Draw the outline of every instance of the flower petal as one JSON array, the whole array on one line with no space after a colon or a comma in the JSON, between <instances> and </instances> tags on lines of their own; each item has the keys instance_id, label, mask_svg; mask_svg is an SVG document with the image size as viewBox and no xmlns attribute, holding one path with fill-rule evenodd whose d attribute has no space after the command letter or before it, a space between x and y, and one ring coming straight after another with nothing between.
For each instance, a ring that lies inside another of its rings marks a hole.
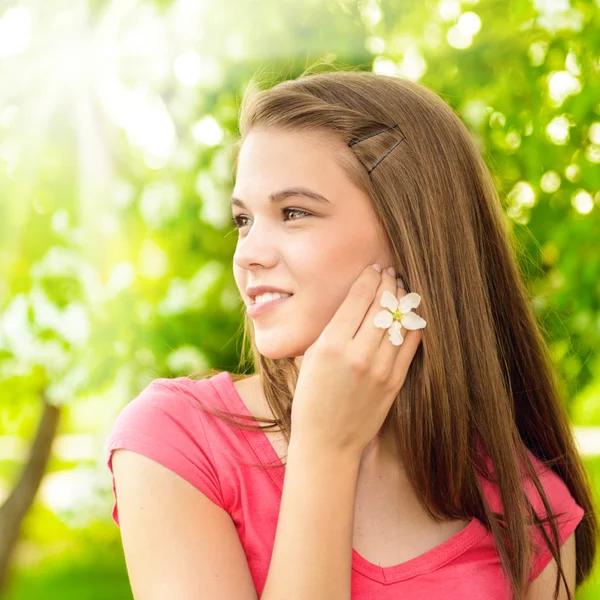
<instances>
[{"instance_id":1,"label":"flower petal","mask_svg":"<svg viewBox=\"0 0 600 600\"><path fill-rule=\"evenodd\" d=\"M390 333L395 332L401 333L401 327L402 327L400 322L395 320L390 327Z\"/></svg>"},{"instance_id":2,"label":"flower petal","mask_svg":"<svg viewBox=\"0 0 600 600\"><path fill-rule=\"evenodd\" d=\"M399 308L401 312L406 313L412 309L418 307L421 301L421 296L415 292L411 292L400 298L399 303Z\"/></svg>"},{"instance_id":3,"label":"flower petal","mask_svg":"<svg viewBox=\"0 0 600 600\"><path fill-rule=\"evenodd\" d=\"M398 346L403 343L404 339L401 333L401 325L398 321L394 321L388 332L389 338L394 346Z\"/></svg>"},{"instance_id":4,"label":"flower petal","mask_svg":"<svg viewBox=\"0 0 600 600\"><path fill-rule=\"evenodd\" d=\"M386 310L378 312L374 319L374 325L379 328L386 329L392 325L393 321L393 314Z\"/></svg>"},{"instance_id":5,"label":"flower petal","mask_svg":"<svg viewBox=\"0 0 600 600\"><path fill-rule=\"evenodd\" d=\"M421 318L420 316L413 312L409 312L402 315L401 320L402 326L409 330L415 330L424 328L426 325L426 321Z\"/></svg>"},{"instance_id":6,"label":"flower petal","mask_svg":"<svg viewBox=\"0 0 600 600\"><path fill-rule=\"evenodd\" d=\"M381 306L385 307L394 312L398 309L398 300L395 295L387 290L385 290L382 295L380 302Z\"/></svg>"}]
</instances>

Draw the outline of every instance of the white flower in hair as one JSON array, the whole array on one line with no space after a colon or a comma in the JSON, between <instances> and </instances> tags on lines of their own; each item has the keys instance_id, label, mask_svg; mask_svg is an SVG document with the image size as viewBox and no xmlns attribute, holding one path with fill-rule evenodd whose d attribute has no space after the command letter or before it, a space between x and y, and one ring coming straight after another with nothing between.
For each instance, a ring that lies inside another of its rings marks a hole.
<instances>
[{"instance_id":1,"label":"white flower in hair","mask_svg":"<svg viewBox=\"0 0 600 600\"><path fill-rule=\"evenodd\" d=\"M399 300L390 292L386 289L381 296L380 304L387 309L379 312L375 317L374 322L375 326L384 329L389 329L388 334L392 344L398 346L402 344L404 340L400 330L402 326L408 330L415 330L424 328L427 322L410 309L418 307L421 301L420 295L414 292L409 293L403 296Z\"/></svg>"}]
</instances>

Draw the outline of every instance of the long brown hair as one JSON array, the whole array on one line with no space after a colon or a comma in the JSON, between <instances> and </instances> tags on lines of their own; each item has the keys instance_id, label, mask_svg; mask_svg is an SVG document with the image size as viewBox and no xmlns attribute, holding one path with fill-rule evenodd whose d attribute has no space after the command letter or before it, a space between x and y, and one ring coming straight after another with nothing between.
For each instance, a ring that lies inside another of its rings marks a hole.
<instances>
[{"instance_id":1,"label":"long brown hair","mask_svg":"<svg viewBox=\"0 0 600 600\"><path fill-rule=\"evenodd\" d=\"M585 513L576 531L577 587L589 576L596 552L597 516L585 470L575 444L541 325L537 323L518 267L512 237L490 173L469 131L450 107L436 93L412 81L367 72L337 71L304 75L263 90L249 87L242 101L235 161L244 138L255 128L294 132L317 132L349 143L394 124L398 126L335 155L348 177L367 194L386 236L394 265L409 290L422 295L420 314L428 323L401 392L383 424L391 429L408 475L426 510L435 519L477 517L493 533L515 600L523 599L530 567L531 542L527 525L537 525L559 567L555 590L556 599L563 574L555 518L526 448L561 478ZM291 407L298 371L293 357L273 360L264 357L256 348L252 321L244 313L243 362L249 337L251 357L274 419L256 419L282 431L288 443L291 435ZM494 468L504 513L491 512L477 477L490 478L480 454L482 445ZM542 497L552 533L550 540L523 489L520 462ZM236 414L208 410L234 424L251 429L264 427L231 420L225 416ZM369 174L369 170L401 136L406 138Z\"/></svg>"}]
</instances>

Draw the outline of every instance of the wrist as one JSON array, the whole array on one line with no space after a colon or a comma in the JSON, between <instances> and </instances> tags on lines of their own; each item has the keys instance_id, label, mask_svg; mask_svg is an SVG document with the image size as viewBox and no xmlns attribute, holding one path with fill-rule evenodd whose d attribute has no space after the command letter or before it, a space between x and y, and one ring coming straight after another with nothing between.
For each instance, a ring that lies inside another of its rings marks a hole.
<instances>
[{"instance_id":1,"label":"wrist","mask_svg":"<svg viewBox=\"0 0 600 600\"><path fill-rule=\"evenodd\" d=\"M307 440L299 436L294 437L292 433L288 447L287 456L295 460L305 460L309 462L318 462L321 464L328 464L338 468L351 467L360 465L362 454L358 449L333 447Z\"/></svg>"}]
</instances>

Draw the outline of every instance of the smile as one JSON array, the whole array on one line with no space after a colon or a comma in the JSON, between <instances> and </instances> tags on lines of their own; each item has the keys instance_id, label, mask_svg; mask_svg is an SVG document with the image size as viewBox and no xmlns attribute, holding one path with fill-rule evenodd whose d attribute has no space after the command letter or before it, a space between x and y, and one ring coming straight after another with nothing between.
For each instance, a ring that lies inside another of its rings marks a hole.
<instances>
[{"instance_id":1,"label":"smile","mask_svg":"<svg viewBox=\"0 0 600 600\"><path fill-rule=\"evenodd\" d=\"M250 318L254 318L258 317L271 310L281 305L290 299L294 294L282 298L278 298L267 302L259 303L254 303L247 306L247 313Z\"/></svg>"}]
</instances>

